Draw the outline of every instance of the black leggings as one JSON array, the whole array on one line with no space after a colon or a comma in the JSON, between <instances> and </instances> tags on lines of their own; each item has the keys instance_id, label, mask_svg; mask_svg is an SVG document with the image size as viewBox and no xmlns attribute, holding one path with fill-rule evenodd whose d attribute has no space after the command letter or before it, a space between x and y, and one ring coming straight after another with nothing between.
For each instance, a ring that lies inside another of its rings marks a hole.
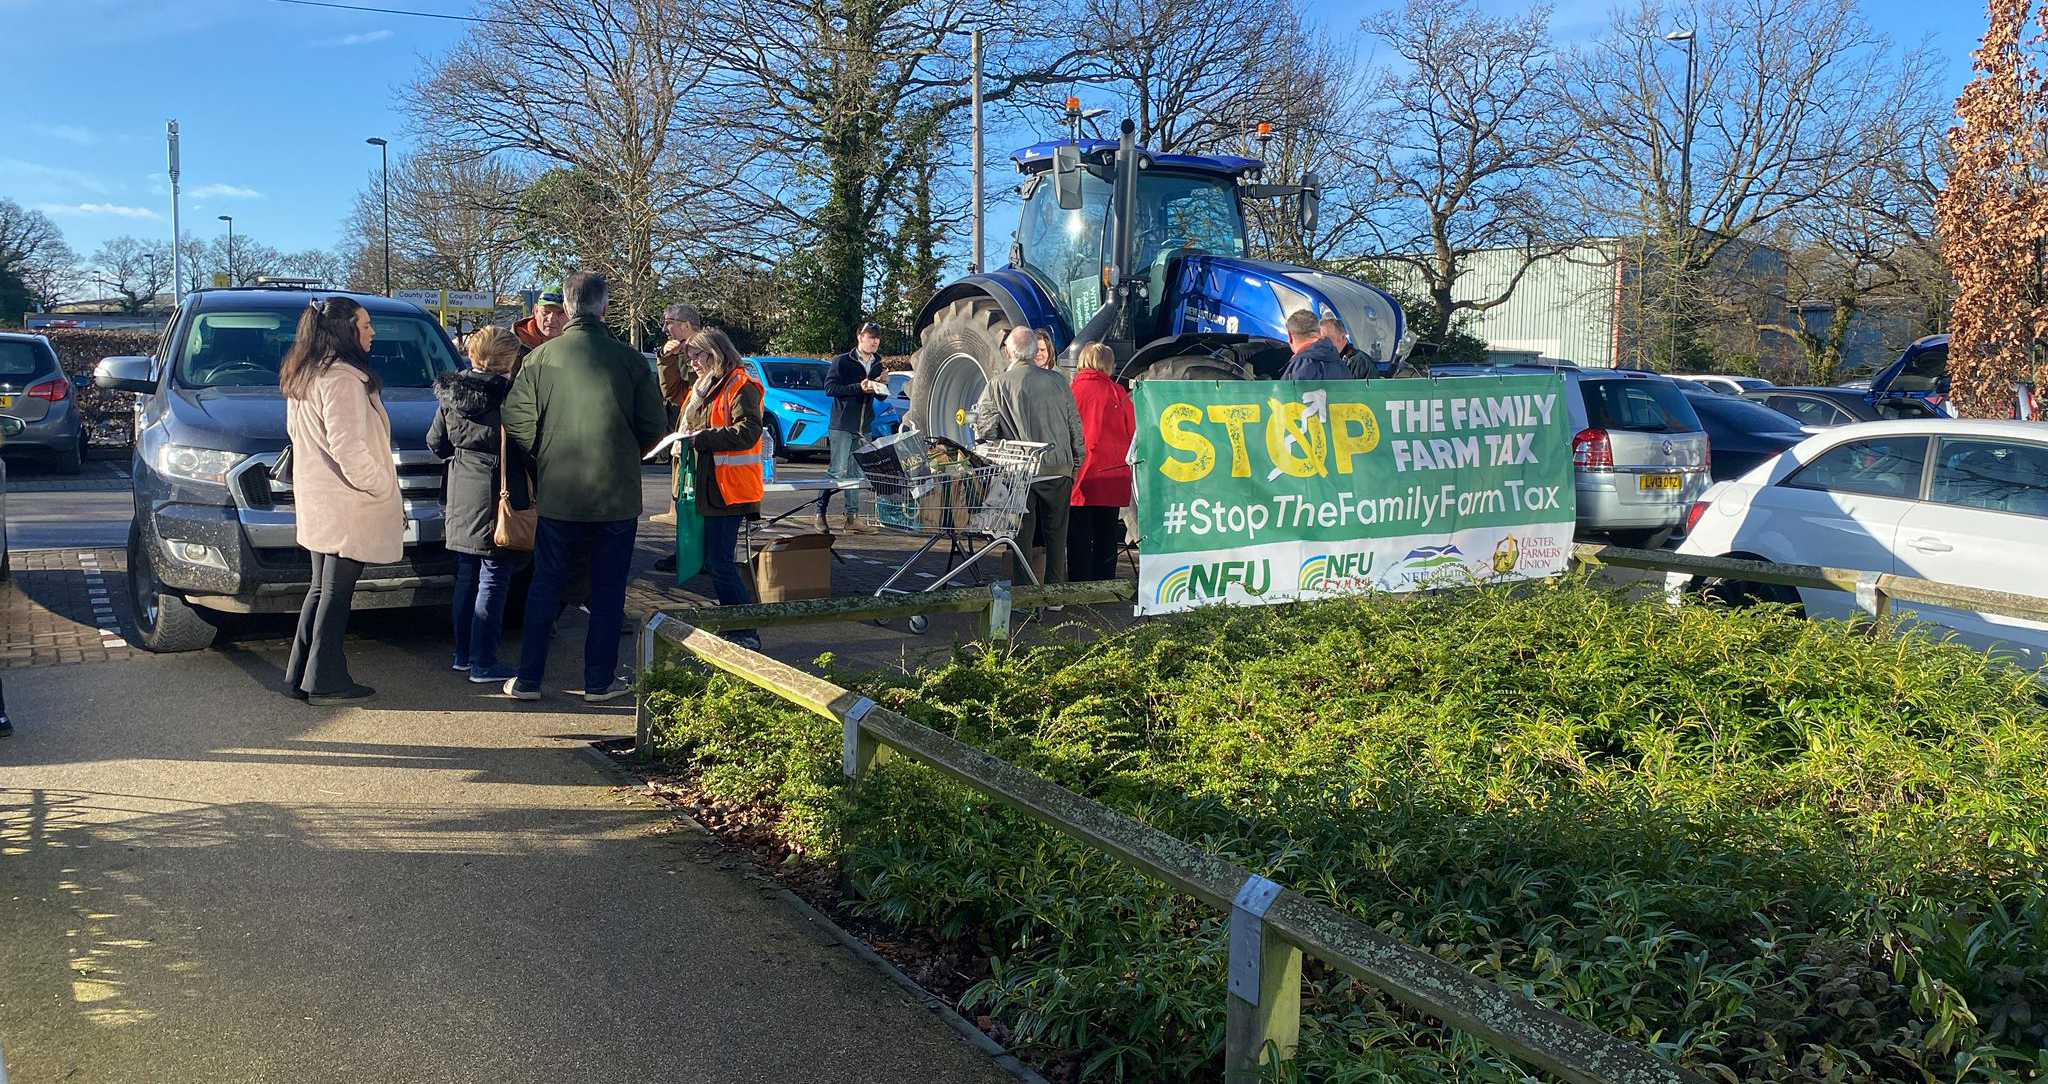
<instances>
[{"instance_id":1,"label":"black leggings","mask_svg":"<svg viewBox=\"0 0 2048 1084\"><path fill-rule=\"evenodd\" d=\"M297 689L313 696L341 692L354 685L342 651L355 585L366 565L351 559L317 552L312 554L312 579L302 610L285 677L288 688Z\"/></svg>"},{"instance_id":2,"label":"black leggings","mask_svg":"<svg viewBox=\"0 0 2048 1084\"><path fill-rule=\"evenodd\" d=\"M1076 582L1117 579L1117 559L1125 536L1120 507L1092 506L1075 506L1070 511L1067 528L1070 571L1070 579Z\"/></svg>"}]
</instances>

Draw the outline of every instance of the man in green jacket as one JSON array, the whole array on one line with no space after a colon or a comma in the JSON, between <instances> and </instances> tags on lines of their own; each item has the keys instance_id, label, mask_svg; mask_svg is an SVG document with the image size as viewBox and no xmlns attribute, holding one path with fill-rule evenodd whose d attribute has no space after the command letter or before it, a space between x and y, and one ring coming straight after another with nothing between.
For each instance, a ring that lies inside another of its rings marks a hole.
<instances>
[{"instance_id":1,"label":"man in green jacket","mask_svg":"<svg viewBox=\"0 0 2048 1084\"><path fill-rule=\"evenodd\" d=\"M536 507L535 570L529 590L518 673L503 687L506 694L522 700L539 700L550 641L569 572L579 558L587 559L590 577L583 690L586 701L606 701L630 692L632 686L616 676L625 592L641 509L641 456L668 432L661 393L643 355L613 337L602 322L609 296L605 278L580 271L567 278L562 291L570 326L528 354L501 409L506 434L529 452L535 466Z\"/></svg>"}]
</instances>

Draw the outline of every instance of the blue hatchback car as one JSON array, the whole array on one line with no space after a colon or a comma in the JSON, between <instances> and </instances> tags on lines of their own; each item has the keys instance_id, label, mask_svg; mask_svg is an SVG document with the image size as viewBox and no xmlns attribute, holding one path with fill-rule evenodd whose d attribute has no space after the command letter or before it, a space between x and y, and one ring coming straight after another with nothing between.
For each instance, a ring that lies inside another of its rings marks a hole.
<instances>
[{"instance_id":1,"label":"blue hatchback car","mask_svg":"<svg viewBox=\"0 0 2048 1084\"><path fill-rule=\"evenodd\" d=\"M763 412L769 452L787 459L799 453L828 451L827 434L832 403L825 390L830 361L795 357L768 356L743 358L749 372L764 388Z\"/></svg>"}]
</instances>

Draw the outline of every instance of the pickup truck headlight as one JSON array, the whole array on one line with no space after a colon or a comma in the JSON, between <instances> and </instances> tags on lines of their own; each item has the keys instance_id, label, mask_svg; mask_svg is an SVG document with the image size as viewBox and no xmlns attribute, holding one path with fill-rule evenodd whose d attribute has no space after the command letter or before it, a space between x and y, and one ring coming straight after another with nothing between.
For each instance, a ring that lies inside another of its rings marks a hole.
<instances>
[{"instance_id":1,"label":"pickup truck headlight","mask_svg":"<svg viewBox=\"0 0 2048 1084\"><path fill-rule=\"evenodd\" d=\"M227 473L247 458L247 454L172 444L160 446L154 466L161 473L184 481L225 486Z\"/></svg>"},{"instance_id":2,"label":"pickup truck headlight","mask_svg":"<svg viewBox=\"0 0 2048 1084\"><path fill-rule=\"evenodd\" d=\"M779 407L779 412L788 414L810 416L823 416L822 412L794 401L783 401Z\"/></svg>"}]
</instances>

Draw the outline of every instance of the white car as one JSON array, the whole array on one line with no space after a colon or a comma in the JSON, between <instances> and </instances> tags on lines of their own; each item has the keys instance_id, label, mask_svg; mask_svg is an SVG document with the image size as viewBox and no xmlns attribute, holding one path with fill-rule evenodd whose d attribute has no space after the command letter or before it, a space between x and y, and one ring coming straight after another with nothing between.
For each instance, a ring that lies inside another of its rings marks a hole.
<instances>
[{"instance_id":1,"label":"white car","mask_svg":"<svg viewBox=\"0 0 2048 1084\"><path fill-rule=\"evenodd\" d=\"M2048 597L2048 424L2034 422L1921 419L1852 424L1813 436L1735 480L1717 483L1688 511L1688 535L1677 552L1699 556L1744 558L1899 574L1946 584ZM1961 642L2012 658L2027 669L2048 668L2048 624L1951 608L1894 603L1895 616L1950 629ZM1852 593L1744 583L1702 583L1681 572L1666 576L1671 594L1705 588L1729 600L1799 601L1810 618L1850 618L1868 611Z\"/></svg>"},{"instance_id":2,"label":"white car","mask_svg":"<svg viewBox=\"0 0 2048 1084\"><path fill-rule=\"evenodd\" d=\"M1720 394L1738 396L1747 391L1769 388L1773 386L1771 381L1756 377L1710 374L1673 373L1669 375L1674 379L1689 381Z\"/></svg>"}]
</instances>

